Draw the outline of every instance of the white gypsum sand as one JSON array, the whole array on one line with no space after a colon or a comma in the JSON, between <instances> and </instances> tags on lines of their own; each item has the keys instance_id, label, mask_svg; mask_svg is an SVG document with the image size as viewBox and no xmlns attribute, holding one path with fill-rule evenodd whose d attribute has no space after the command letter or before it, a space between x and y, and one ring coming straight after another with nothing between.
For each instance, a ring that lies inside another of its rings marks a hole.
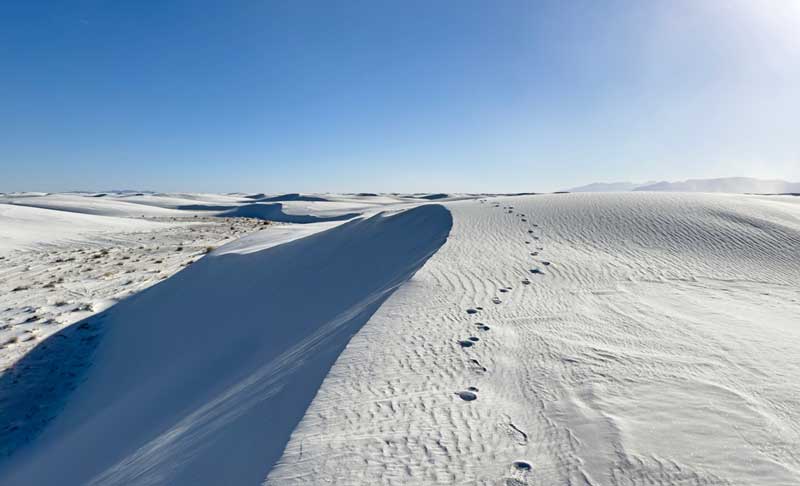
<instances>
[{"instance_id":1,"label":"white gypsum sand","mask_svg":"<svg viewBox=\"0 0 800 486\"><path fill-rule=\"evenodd\" d=\"M11 456L3 466L2 479L14 482L61 482L73 484L135 484L208 482L218 484L260 481L280 454L293 427L313 397L321 380L347 341L391 293L412 275L448 236L450 215L442 206L427 206L348 222L309 236L252 253L245 247L213 253L173 277L46 341L50 349L29 353L0 383L0 393L7 407L0 412L4 421L18 424L16 429L4 431L3 442ZM51 370L48 355L62 356L72 374ZM43 456L59 464L73 464L69 469L42 467ZM34 405L15 392L22 387L40 399ZM275 244L274 236L265 230L265 239ZM261 238L250 238L253 245L262 246Z\"/></svg>"},{"instance_id":2,"label":"white gypsum sand","mask_svg":"<svg viewBox=\"0 0 800 486\"><path fill-rule=\"evenodd\" d=\"M142 290L172 275L218 246L236 238L266 227L263 222L258 220L191 217L148 220L113 217L0 204L0 369L1 374L41 341L56 332L76 322L81 321Z\"/></svg>"},{"instance_id":3,"label":"white gypsum sand","mask_svg":"<svg viewBox=\"0 0 800 486\"><path fill-rule=\"evenodd\" d=\"M197 201L209 216L241 208L321 223L275 227L230 243L177 275L44 341L0 378L1 435L7 456L0 461L0 484L182 485L187 484L502 484L506 486L566 484L755 484L788 485L800 482L800 403L800 364L794 355L800 341L800 198L732 195L631 193L472 198L460 195L196 195L130 195L153 201ZM198 211L197 206L170 203L170 210ZM365 217L348 222L338 217L361 212Z\"/></svg>"},{"instance_id":4,"label":"white gypsum sand","mask_svg":"<svg viewBox=\"0 0 800 486\"><path fill-rule=\"evenodd\" d=\"M316 484L457 484L515 485L754 484L788 485L800 483L800 402L800 364L796 352L800 343L800 208L798 199L697 195L618 194L614 195L562 195L493 199L447 204L455 220L449 240L407 284L386 302L340 356L265 484L273 485Z\"/></svg>"}]
</instances>

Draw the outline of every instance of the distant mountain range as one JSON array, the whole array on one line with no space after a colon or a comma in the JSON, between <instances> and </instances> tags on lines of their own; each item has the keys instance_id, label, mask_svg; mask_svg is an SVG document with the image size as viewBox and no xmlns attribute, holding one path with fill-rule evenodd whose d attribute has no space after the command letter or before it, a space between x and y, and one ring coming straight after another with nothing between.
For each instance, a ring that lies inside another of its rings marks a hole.
<instances>
[{"instance_id":1,"label":"distant mountain range","mask_svg":"<svg viewBox=\"0 0 800 486\"><path fill-rule=\"evenodd\" d=\"M793 183L781 180L766 180L743 177L730 177L728 178L702 179L691 179L683 181L673 182L664 181L660 182L635 183L629 182L595 183L569 189L568 192L617 192L640 191L685 192L745 193L770 194L800 193L800 183Z\"/></svg>"},{"instance_id":2,"label":"distant mountain range","mask_svg":"<svg viewBox=\"0 0 800 486\"><path fill-rule=\"evenodd\" d=\"M614 182L608 183L598 182L566 190L569 192L624 192L636 190L637 188L651 184L654 184L654 181L644 183L622 182Z\"/></svg>"}]
</instances>

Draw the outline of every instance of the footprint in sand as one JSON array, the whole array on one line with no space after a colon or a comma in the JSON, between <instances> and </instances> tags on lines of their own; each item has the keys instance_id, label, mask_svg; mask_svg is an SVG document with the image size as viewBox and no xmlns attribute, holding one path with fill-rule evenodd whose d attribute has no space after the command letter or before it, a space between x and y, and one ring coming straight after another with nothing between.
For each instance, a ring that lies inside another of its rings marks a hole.
<instances>
[{"instance_id":1,"label":"footprint in sand","mask_svg":"<svg viewBox=\"0 0 800 486\"><path fill-rule=\"evenodd\" d=\"M477 309L474 308L470 308L466 310L467 314L471 314L469 315L475 314L479 312Z\"/></svg>"},{"instance_id":2,"label":"footprint in sand","mask_svg":"<svg viewBox=\"0 0 800 486\"><path fill-rule=\"evenodd\" d=\"M469 391L459 391L461 392L456 392L456 395L460 398L465 401L473 401L477 399L477 397L476 393Z\"/></svg>"},{"instance_id":3,"label":"footprint in sand","mask_svg":"<svg viewBox=\"0 0 800 486\"><path fill-rule=\"evenodd\" d=\"M538 256L539 254L538 250L537 252L531 252L530 255L533 256Z\"/></svg>"},{"instance_id":4,"label":"footprint in sand","mask_svg":"<svg viewBox=\"0 0 800 486\"><path fill-rule=\"evenodd\" d=\"M472 366L473 370L477 371L478 372L486 372L489 370L481 364L477 359L470 359L470 362Z\"/></svg>"},{"instance_id":5,"label":"footprint in sand","mask_svg":"<svg viewBox=\"0 0 800 486\"><path fill-rule=\"evenodd\" d=\"M469 340L461 340L457 342L462 348L466 348L471 347L475 344L473 341Z\"/></svg>"},{"instance_id":6,"label":"footprint in sand","mask_svg":"<svg viewBox=\"0 0 800 486\"><path fill-rule=\"evenodd\" d=\"M541 263L545 266L550 266L551 264L551 262L547 261L542 261Z\"/></svg>"},{"instance_id":7,"label":"footprint in sand","mask_svg":"<svg viewBox=\"0 0 800 486\"><path fill-rule=\"evenodd\" d=\"M493 303L496 304L500 304L502 302L500 298L497 297L493 297L492 300Z\"/></svg>"},{"instance_id":8,"label":"footprint in sand","mask_svg":"<svg viewBox=\"0 0 800 486\"><path fill-rule=\"evenodd\" d=\"M482 323L477 323L475 324L478 329L482 331L486 331L490 330L490 327Z\"/></svg>"},{"instance_id":9,"label":"footprint in sand","mask_svg":"<svg viewBox=\"0 0 800 486\"><path fill-rule=\"evenodd\" d=\"M534 232L533 230L529 229L528 232L529 234L533 234Z\"/></svg>"},{"instance_id":10,"label":"footprint in sand","mask_svg":"<svg viewBox=\"0 0 800 486\"><path fill-rule=\"evenodd\" d=\"M527 278L524 279L520 282L525 285L528 285L532 282Z\"/></svg>"},{"instance_id":11,"label":"footprint in sand","mask_svg":"<svg viewBox=\"0 0 800 486\"><path fill-rule=\"evenodd\" d=\"M474 343L474 342L478 342L480 339L477 337L472 336L468 338L468 340Z\"/></svg>"},{"instance_id":12,"label":"footprint in sand","mask_svg":"<svg viewBox=\"0 0 800 486\"><path fill-rule=\"evenodd\" d=\"M505 288L501 288L500 290L499 288L499 292L503 293L507 293L509 290Z\"/></svg>"},{"instance_id":13,"label":"footprint in sand","mask_svg":"<svg viewBox=\"0 0 800 486\"><path fill-rule=\"evenodd\" d=\"M539 269L532 269L529 271L533 274L545 274Z\"/></svg>"},{"instance_id":14,"label":"footprint in sand","mask_svg":"<svg viewBox=\"0 0 800 486\"><path fill-rule=\"evenodd\" d=\"M532 467L528 462L524 461L514 461L512 464L514 468L520 471L528 471L532 470Z\"/></svg>"}]
</instances>

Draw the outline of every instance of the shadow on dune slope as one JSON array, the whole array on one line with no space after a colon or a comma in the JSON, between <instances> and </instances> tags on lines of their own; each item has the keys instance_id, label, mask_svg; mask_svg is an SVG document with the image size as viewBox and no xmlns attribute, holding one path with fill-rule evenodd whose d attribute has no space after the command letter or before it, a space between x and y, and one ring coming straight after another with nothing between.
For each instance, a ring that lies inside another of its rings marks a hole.
<instances>
[{"instance_id":1,"label":"shadow on dune slope","mask_svg":"<svg viewBox=\"0 0 800 486\"><path fill-rule=\"evenodd\" d=\"M435 194L431 194L420 196L418 197L421 199L432 200L445 199L451 196L445 193L437 193Z\"/></svg>"},{"instance_id":2,"label":"shadow on dune slope","mask_svg":"<svg viewBox=\"0 0 800 486\"><path fill-rule=\"evenodd\" d=\"M80 322L45 341L1 378L0 401L15 405L0 412L3 424L39 424L14 439L29 441L0 462L0 484L184 485L260 484L274 464L331 366L350 339L393 292L409 279L446 240L453 222L449 212L440 205L426 205L398 213L358 219L308 237L254 253L211 255L171 278L91 319L88 330ZM62 386L58 367L74 365L78 372ZM60 356L75 356L74 363L53 362ZM93 337L84 342L81 332Z\"/></svg>"},{"instance_id":3,"label":"shadow on dune slope","mask_svg":"<svg viewBox=\"0 0 800 486\"><path fill-rule=\"evenodd\" d=\"M239 217L254 218L278 222L306 224L311 223L348 220L360 215L360 213L350 213L333 216L316 216L301 214L288 214L283 211L283 205L280 203L266 203L257 202L245 204L240 206L226 205L217 205L195 204L177 206L176 209L190 211L212 211L216 212L223 211L215 215L222 217ZM305 201L307 199L296 199ZM308 199L310 202L314 199Z\"/></svg>"},{"instance_id":4,"label":"shadow on dune slope","mask_svg":"<svg viewBox=\"0 0 800 486\"><path fill-rule=\"evenodd\" d=\"M276 196L268 196L262 192L257 194L249 195L243 197L259 202L270 202L293 201L328 201L328 199L322 197L305 195L297 193L289 193Z\"/></svg>"},{"instance_id":5,"label":"shadow on dune slope","mask_svg":"<svg viewBox=\"0 0 800 486\"><path fill-rule=\"evenodd\" d=\"M65 400L84 378L86 369L90 364L93 353L102 335L103 326L108 310L74 324L51 335L0 376L0 458L4 458L35 437L62 408Z\"/></svg>"},{"instance_id":6,"label":"shadow on dune slope","mask_svg":"<svg viewBox=\"0 0 800 486\"><path fill-rule=\"evenodd\" d=\"M220 213L219 216L226 217L242 217L255 218L278 222L297 223L311 223L331 221L341 221L351 219L360 215L358 213L350 213L334 216L327 217L306 215L298 215L288 214L283 211L283 205L279 203L264 204L256 203L239 206L224 213Z\"/></svg>"},{"instance_id":7,"label":"shadow on dune slope","mask_svg":"<svg viewBox=\"0 0 800 486\"><path fill-rule=\"evenodd\" d=\"M189 204L187 205L178 205L175 209L187 211L225 211L232 210L236 208L236 206L230 205L220 205L198 204Z\"/></svg>"},{"instance_id":8,"label":"shadow on dune slope","mask_svg":"<svg viewBox=\"0 0 800 486\"><path fill-rule=\"evenodd\" d=\"M302 195L297 193L291 193L272 197L265 197L258 200L258 201L263 202L270 202L293 201L299 201L318 202L327 201L327 199L321 197L315 196Z\"/></svg>"}]
</instances>

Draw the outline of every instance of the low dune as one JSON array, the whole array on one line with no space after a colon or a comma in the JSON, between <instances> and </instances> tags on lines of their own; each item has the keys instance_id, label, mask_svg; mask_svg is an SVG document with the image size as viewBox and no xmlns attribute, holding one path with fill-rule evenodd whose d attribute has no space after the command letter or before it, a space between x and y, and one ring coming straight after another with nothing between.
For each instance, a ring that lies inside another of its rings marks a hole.
<instances>
[{"instance_id":1,"label":"low dune","mask_svg":"<svg viewBox=\"0 0 800 486\"><path fill-rule=\"evenodd\" d=\"M320 216L305 214L290 214L283 211L283 205L280 203L256 203L239 206L224 212L220 213L220 216L227 217L244 217L261 219L280 222L305 224L310 223L316 223L328 221L338 221L352 219L361 213L348 213L331 216Z\"/></svg>"}]
</instances>

